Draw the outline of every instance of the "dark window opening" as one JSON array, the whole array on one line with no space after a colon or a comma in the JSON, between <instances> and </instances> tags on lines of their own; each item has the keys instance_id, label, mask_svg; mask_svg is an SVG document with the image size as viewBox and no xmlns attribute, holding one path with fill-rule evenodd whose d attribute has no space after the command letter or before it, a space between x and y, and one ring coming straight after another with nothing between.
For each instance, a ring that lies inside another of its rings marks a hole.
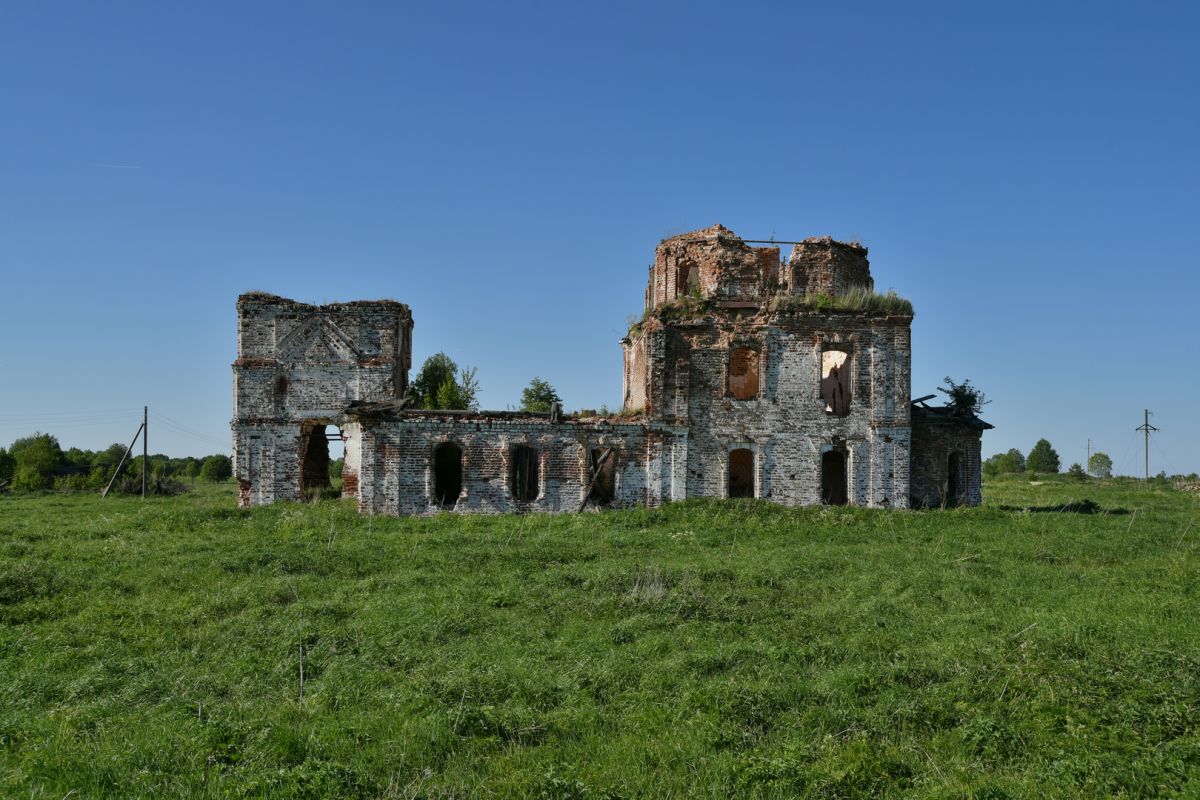
<instances>
[{"instance_id":1,"label":"dark window opening","mask_svg":"<svg viewBox=\"0 0 1200 800\"><path fill-rule=\"evenodd\" d=\"M961 461L959 453L954 452L949 454L947 463L948 471L946 498L946 503L951 506L956 506L961 504L963 499L961 495L961 478L960 474L961 466Z\"/></svg>"},{"instance_id":2,"label":"dark window opening","mask_svg":"<svg viewBox=\"0 0 1200 800\"><path fill-rule=\"evenodd\" d=\"M615 469L616 459L615 452L608 448L603 449L594 449L590 451L589 468L589 479L591 483L591 488L589 494L589 501L600 506L605 506L611 504L615 495Z\"/></svg>"},{"instance_id":3,"label":"dark window opening","mask_svg":"<svg viewBox=\"0 0 1200 800\"><path fill-rule=\"evenodd\" d=\"M836 350L827 350L822 355L822 373L821 390L826 412L839 416L849 415L851 398L850 385L850 361L848 353Z\"/></svg>"},{"instance_id":4,"label":"dark window opening","mask_svg":"<svg viewBox=\"0 0 1200 800\"><path fill-rule=\"evenodd\" d=\"M742 448L731 451L729 455L728 494L729 498L746 497L754 497L754 455L751 450Z\"/></svg>"},{"instance_id":5,"label":"dark window opening","mask_svg":"<svg viewBox=\"0 0 1200 800\"><path fill-rule=\"evenodd\" d=\"M517 445L512 452L511 477L512 495L519 502L531 502L538 497L538 453L536 449L525 445Z\"/></svg>"},{"instance_id":6,"label":"dark window opening","mask_svg":"<svg viewBox=\"0 0 1200 800\"><path fill-rule=\"evenodd\" d=\"M442 508L453 509L462 491L463 469L461 448L455 444L447 442L438 445L434 452L434 500Z\"/></svg>"},{"instance_id":7,"label":"dark window opening","mask_svg":"<svg viewBox=\"0 0 1200 800\"><path fill-rule=\"evenodd\" d=\"M844 505L848 504L847 466L845 453L839 450L830 450L822 454L822 484L821 497L822 503L829 505Z\"/></svg>"},{"instance_id":8,"label":"dark window opening","mask_svg":"<svg viewBox=\"0 0 1200 800\"><path fill-rule=\"evenodd\" d=\"M735 348L730 352L728 376L728 394L735 399L742 400L755 399L758 395L758 366L759 354L756 350L746 347Z\"/></svg>"}]
</instances>

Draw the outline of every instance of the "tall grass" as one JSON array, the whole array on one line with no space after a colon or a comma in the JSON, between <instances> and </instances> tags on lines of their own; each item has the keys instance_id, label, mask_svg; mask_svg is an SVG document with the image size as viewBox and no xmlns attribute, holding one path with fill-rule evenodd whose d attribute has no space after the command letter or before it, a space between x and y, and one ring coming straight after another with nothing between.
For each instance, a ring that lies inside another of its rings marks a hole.
<instances>
[{"instance_id":1,"label":"tall grass","mask_svg":"<svg viewBox=\"0 0 1200 800\"><path fill-rule=\"evenodd\" d=\"M817 311L844 311L893 314L910 316L914 313L911 301L898 295L895 291L890 289L885 293L881 294L863 286L854 286L835 296L820 294L805 295L801 297L780 295L773 301L772 309L776 311L810 310Z\"/></svg>"},{"instance_id":2,"label":"tall grass","mask_svg":"<svg viewBox=\"0 0 1200 800\"><path fill-rule=\"evenodd\" d=\"M0 795L16 797L956 797L1195 796L1200 787L1200 638L1195 621L1200 573L1195 496L1110 486L1005 482L981 508L917 513L828 508L786 509L755 501L685 502L659 509L558 516L367 519L340 502L236 510L230 488L159 499L48 495L0 497Z\"/></svg>"}]
</instances>

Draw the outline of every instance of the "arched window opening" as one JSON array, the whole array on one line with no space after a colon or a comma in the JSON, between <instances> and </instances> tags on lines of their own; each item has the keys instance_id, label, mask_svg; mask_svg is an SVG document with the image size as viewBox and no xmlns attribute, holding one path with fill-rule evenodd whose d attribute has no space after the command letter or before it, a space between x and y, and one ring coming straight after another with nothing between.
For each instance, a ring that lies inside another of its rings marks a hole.
<instances>
[{"instance_id":1,"label":"arched window opening","mask_svg":"<svg viewBox=\"0 0 1200 800\"><path fill-rule=\"evenodd\" d=\"M730 353L728 375L728 396L738 400L745 400L754 399L758 396L759 354L757 350L747 347L736 347Z\"/></svg>"},{"instance_id":2,"label":"arched window opening","mask_svg":"<svg viewBox=\"0 0 1200 800\"><path fill-rule=\"evenodd\" d=\"M742 448L733 450L729 453L728 486L728 496L731 498L755 496L754 464L754 453L748 449Z\"/></svg>"},{"instance_id":3,"label":"arched window opening","mask_svg":"<svg viewBox=\"0 0 1200 800\"><path fill-rule=\"evenodd\" d=\"M961 458L959 453L953 452L948 455L947 466L947 475L946 504L950 506L960 505L963 501L961 489L962 485L961 474Z\"/></svg>"},{"instance_id":4,"label":"arched window opening","mask_svg":"<svg viewBox=\"0 0 1200 800\"><path fill-rule=\"evenodd\" d=\"M443 508L453 509L461 494L463 478L462 449L457 445L449 441L438 445L434 452L434 501Z\"/></svg>"},{"instance_id":5,"label":"arched window opening","mask_svg":"<svg viewBox=\"0 0 1200 800\"><path fill-rule=\"evenodd\" d=\"M827 350L822 353L822 373L821 390L826 412L838 416L849 415L851 398L850 385L850 361L848 352L836 350Z\"/></svg>"},{"instance_id":6,"label":"arched window opening","mask_svg":"<svg viewBox=\"0 0 1200 800\"><path fill-rule=\"evenodd\" d=\"M589 494L589 502L599 506L606 506L612 503L615 495L615 471L616 457L615 452L611 448L591 449L589 456L589 479L591 483L591 488Z\"/></svg>"},{"instance_id":7,"label":"arched window opening","mask_svg":"<svg viewBox=\"0 0 1200 800\"><path fill-rule=\"evenodd\" d=\"M524 445L518 445L512 450L511 471L511 483L513 498L519 502L532 502L537 498L539 486L538 465L539 460L538 451L534 448Z\"/></svg>"},{"instance_id":8,"label":"arched window opening","mask_svg":"<svg viewBox=\"0 0 1200 800\"><path fill-rule=\"evenodd\" d=\"M839 450L832 450L822 453L822 482L821 497L822 503L829 505L846 505L848 501L847 463L845 453Z\"/></svg>"},{"instance_id":9,"label":"arched window opening","mask_svg":"<svg viewBox=\"0 0 1200 800\"><path fill-rule=\"evenodd\" d=\"M698 296L700 292L699 270L695 263L685 262L678 265L676 279L676 292L677 296Z\"/></svg>"}]
</instances>

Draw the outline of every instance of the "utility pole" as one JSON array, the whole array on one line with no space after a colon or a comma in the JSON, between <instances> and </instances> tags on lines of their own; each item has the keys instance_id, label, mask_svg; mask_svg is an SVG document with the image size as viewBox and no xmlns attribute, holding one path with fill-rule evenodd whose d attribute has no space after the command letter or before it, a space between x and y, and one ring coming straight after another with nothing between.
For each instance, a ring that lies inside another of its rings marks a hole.
<instances>
[{"instance_id":1,"label":"utility pole","mask_svg":"<svg viewBox=\"0 0 1200 800\"><path fill-rule=\"evenodd\" d=\"M1144 432L1145 454L1145 479L1148 484L1149 476L1148 457L1149 439L1151 431L1158 431L1158 428L1150 425L1148 419L1150 413L1148 409L1144 409L1144 424L1134 430Z\"/></svg>"},{"instance_id":2,"label":"utility pole","mask_svg":"<svg viewBox=\"0 0 1200 800\"><path fill-rule=\"evenodd\" d=\"M147 482L148 436L148 406L144 406L143 431L142 439L143 443L142 480L142 499L146 498Z\"/></svg>"},{"instance_id":3,"label":"utility pole","mask_svg":"<svg viewBox=\"0 0 1200 800\"><path fill-rule=\"evenodd\" d=\"M142 436L145 430L146 420L146 412L144 408L144 421L135 434L113 473L112 477L101 494L102 497L106 497L120 472L124 464L130 455L133 447L136 443L139 436Z\"/></svg>"},{"instance_id":4,"label":"utility pole","mask_svg":"<svg viewBox=\"0 0 1200 800\"><path fill-rule=\"evenodd\" d=\"M1087 459L1084 465L1085 471L1090 473L1090 466L1091 444L1090 436L1087 440Z\"/></svg>"}]
</instances>

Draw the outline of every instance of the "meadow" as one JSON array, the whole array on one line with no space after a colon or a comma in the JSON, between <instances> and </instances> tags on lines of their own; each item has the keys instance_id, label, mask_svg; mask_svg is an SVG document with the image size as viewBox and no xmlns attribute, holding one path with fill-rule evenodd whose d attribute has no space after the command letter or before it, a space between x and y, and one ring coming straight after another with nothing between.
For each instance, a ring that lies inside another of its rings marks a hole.
<instances>
[{"instance_id":1,"label":"meadow","mask_svg":"<svg viewBox=\"0 0 1200 800\"><path fill-rule=\"evenodd\" d=\"M1122 482L989 482L981 508L915 512L833 508L784 509L756 501L688 501L660 509L527 517L365 518L343 501L237 510L230 485L202 487L181 497L146 499L55 493L0 496L0 796L29 798L168 797L450 798L914 797L977 798L1200 796L1200 497Z\"/></svg>"}]
</instances>

